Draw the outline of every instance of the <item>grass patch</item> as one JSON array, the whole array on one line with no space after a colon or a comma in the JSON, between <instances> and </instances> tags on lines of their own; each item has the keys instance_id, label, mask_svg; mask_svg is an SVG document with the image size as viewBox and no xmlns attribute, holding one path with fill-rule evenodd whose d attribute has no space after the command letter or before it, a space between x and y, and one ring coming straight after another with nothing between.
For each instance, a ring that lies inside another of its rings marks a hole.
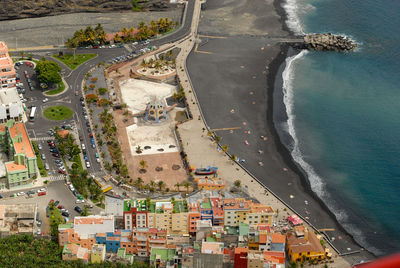
<instances>
[{"instance_id":1,"label":"grass patch","mask_svg":"<svg viewBox=\"0 0 400 268\"><path fill-rule=\"evenodd\" d=\"M59 60L69 67L69 68L73 70L83 63L95 57L98 54L76 54L74 59L74 56L70 54L66 54L62 56L55 55L51 56Z\"/></svg>"},{"instance_id":2,"label":"grass patch","mask_svg":"<svg viewBox=\"0 0 400 268\"><path fill-rule=\"evenodd\" d=\"M35 152L35 154L37 158L37 164L39 171L40 175L43 177L47 177L47 172L45 168L42 160L40 154L40 152L36 143L37 142L31 141L33 148Z\"/></svg>"},{"instance_id":3,"label":"grass patch","mask_svg":"<svg viewBox=\"0 0 400 268\"><path fill-rule=\"evenodd\" d=\"M43 111L43 115L48 119L53 120L65 120L73 116L73 111L69 108L65 106L50 106Z\"/></svg>"},{"instance_id":4,"label":"grass patch","mask_svg":"<svg viewBox=\"0 0 400 268\"><path fill-rule=\"evenodd\" d=\"M50 90L45 92L45 95L55 95L60 93L64 91L65 87L65 85L62 80L59 84L58 82L58 85L56 89Z\"/></svg>"}]
</instances>

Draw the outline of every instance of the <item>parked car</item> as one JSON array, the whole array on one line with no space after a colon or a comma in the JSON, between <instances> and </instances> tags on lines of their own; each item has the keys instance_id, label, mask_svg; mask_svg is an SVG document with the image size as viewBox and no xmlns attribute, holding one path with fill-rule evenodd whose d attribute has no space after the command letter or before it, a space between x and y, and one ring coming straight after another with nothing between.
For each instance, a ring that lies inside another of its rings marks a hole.
<instances>
[{"instance_id":1,"label":"parked car","mask_svg":"<svg viewBox=\"0 0 400 268\"><path fill-rule=\"evenodd\" d=\"M24 192L21 192L17 193L17 196L24 196L26 194Z\"/></svg>"},{"instance_id":2,"label":"parked car","mask_svg":"<svg viewBox=\"0 0 400 268\"><path fill-rule=\"evenodd\" d=\"M91 144L95 144L95 142L94 138L91 138L90 140Z\"/></svg>"},{"instance_id":3,"label":"parked car","mask_svg":"<svg viewBox=\"0 0 400 268\"><path fill-rule=\"evenodd\" d=\"M88 161L88 158L86 154L84 156L84 160L87 161Z\"/></svg>"},{"instance_id":4,"label":"parked car","mask_svg":"<svg viewBox=\"0 0 400 268\"><path fill-rule=\"evenodd\" d=\"M87 160L86 162L86 167L89 168L90 168L90 164Z\"/></svg>"},{"instance_id":5,"label":"parked car","mask_svg":"<svg viewBox=\"0 0 400 268\"><path fill-rule=\"evenodd\" d=\"M42 196L48 194L45 192L40 192L39 191L38 196Z\"/></svg>"},{"instance_id":6,"label":"parked car","mask_svg":"<svg viewBox=\"0 0 400 268\"><path fill-rule=\"evenodd\" d=\"M85 150L86 149L85 144L81 144L82 151L83 150Z\"/></svg>"},{"instance_id":7,"label":"parked car","mask_svg":"<svg viewBox=\"0 0 400 268\"><path fill-rule=\"evenodd\" d=\"M58 200L54 202L54 206L58 206L60 202L59 200Z\"/></svg>"},{"instance_id":8,"label":"parked car","mask_svg":"<svg viewBox=\"0 0 400 268\"><path fill-rule=\"evenodd\" d=\"M89 128L87 129L88 133L91 133L92 132L91 128Z\"/></svg>"},{"instance_id":9,"label":"parked car","mask_svg":"<svg viewBox=\"0 0 400 268\"><path fill-rule=\"evenodd\" d=\"M57 208L61 210L65 208L64 207L63 205L58 205Z\"/></svg>"},{"instance_id":10,"label":"parked car","mask_svg":"<svg viewBox=\"0 0 400 268\"><path fill-rule=\"evenodd\" d=\"M50 169L48 163L44 163L46 164L44 165L46 170L49 170Z\"/></svg>"},{"instance_id":11,"label":"parked car","mask_svg":"<svg viewBox=\"0 0 400 268\"><path fill-rule=\"evenodd\" d=\"M34 190L30 190L26 193L29 194L35 194L35 191Z\"/></svg>"},{"instance_id":12,"label":"parked car","mask_svg":"<svg viewBox=\"0 0 400 268\"><path fill-rule=\"evenodd\" d=\"M77 89L75 92L75 96L78 96L79 95L79 91Z\"/></svg>"},{"instance_id":13,"label":"parked car","mask_svg":"<svg viewBox=\"0 0 400 268\"><path fill-rule=\"evenodd\" d=\"M41 150L42 149L42 145L40 144L38 144L38 149Z\"/></svg>"},{"instance_id":14,"label":"parked car","mask_svg":"<svg viewBox=\"0 0 400 268\"><path fill-rule=\"evenodd\" d=\"M42 154L41 156L42 160L45 160L46 158L45 154Z\"/></svg>"},{"instance_id":15,"label":"parked car","mask_svg":"<svg viewBox=\"0 0 400 268\"><path fill-rule=\"evenodd\" d=\"M83 212L81 208L79 206L75 206L74 210L79 213L82 213Z\"/></svg>"},{"instance_id":16,"label":"parked car","mask_svg":"<svg viewBox=\"0 0 400 268\"><path fill-rule=\"evenodd\" d=\"M57 158L60 158L60 155L57 153L52 153L52 157L53 156Z\"/></svg>"},{"instance_id":17,"label":"parked car","mask_svg":"<svg viewBox=\"0 0 400 268\"><path fill-rule=\"evenodd\" d=\"M62 214L62 216L67 217L69 217L69 213L65 211L63 211Z\"/></svg>"},{"instance_id":18,"label":"parked car","mask_svg":"<svg viewBox=\"0 0 400 268\"><path fill-rule=\"evenodd\" d=\"M60 170L59 168L58 173L62 174L66 174L66 171L65 171L61 169Z\"/></svg>"},{"instance_id":19,"label":"parked car","mask_svg":"<svg viewBox=\"0 0 400 268\"><path fill-rule=\"evenodd\" d=\"M96 147L94 143L92 143L92 148L95 149Z\"/></svg>"},{"instance_id":20,"label":"parked car","mask_svg":"<svg viewBox=\"0 0 400 268\"><path fill-rule=\"evenodd\" d=\"M86 123L87 128L88 127L90 127L90 122L88 120Z\"/></svg>"},{"instance_id":21,"label":"parked car","mask_svg":"<svg viewBox=\"0 0 400 268\"><path fill-rule=\"evenodd\" d=\"M91 138L95 137L94 136L93 133L90 133L89 136Z\"/></svg>"},{"instance_id":22,"label":"parked car","mask_svg":"<svg viewBox=\"0 0 400 268\"><path fill-rule=\"evenodd\" d=\"M41 101L44 103L45 103L49 101L49 100L50 99L46 98Z\"/></svg>"},{"instance_id":23,"label":"parked car","mask_svg":"<svg viewBox=\"0 0 400 268\"><path fill-rule=\"evenodd\" d=\"M97 158L99 158L99 155L96 151L95 156Z\"/></svg>"}]
</instances>

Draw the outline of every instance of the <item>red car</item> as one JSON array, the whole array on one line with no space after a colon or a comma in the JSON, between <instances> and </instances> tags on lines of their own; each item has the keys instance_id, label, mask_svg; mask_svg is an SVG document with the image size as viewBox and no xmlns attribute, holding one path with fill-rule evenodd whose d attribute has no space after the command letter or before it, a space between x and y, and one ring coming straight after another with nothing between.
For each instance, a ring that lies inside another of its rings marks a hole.
<instances>
[{"instance_id":1,"label":"red car","mask_svg":"<svg viewBox=\"0 0 400 268\"><path fill-rule=\"evenodd\" d=\"M63 170L59 169L58 172L62 174L66 174L67 173Z\"/></svg>"},{"instance_id":2,"label":"red car","mask_svg":"<svg viewBox=\"0 0 400 268\"><path fill-rule=\"evenodd\" d=\"M62 205L58 205L58 207L57 208L61 210L62 209L64 209L64 206Z\"/></svg>"},{"instance_id":3,"label":"red car","mask_svg":"<svg viewBox=\"0 0 400 268\"><path fill-rule=\"evenodd\" d=\"M93 133L90 133L89 136L91 138L93 138Z\"/></svg>"},{"instance_id":4,"label":"red car","mask_svg":"<svg viewBox=\"0 0 400 268\"><path fill-rule=\"evenodd\" d=\"M39 191L38 196L46 195L48 193L44 192L40 192Z\"/></svg>"}]
</instances>

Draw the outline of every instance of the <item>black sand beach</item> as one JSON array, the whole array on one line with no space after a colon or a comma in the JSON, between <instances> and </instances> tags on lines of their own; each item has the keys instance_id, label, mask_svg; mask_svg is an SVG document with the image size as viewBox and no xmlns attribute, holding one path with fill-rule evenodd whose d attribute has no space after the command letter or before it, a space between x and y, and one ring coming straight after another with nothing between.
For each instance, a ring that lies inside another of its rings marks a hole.
<instances>
[{"instance_id":1,"label":"black sand beach","mask_svg":"<svg viewBox=\"0 0 400 268\"><path fill-rule=\"evenodd\" d=\"M207 9L202 12L199 29L200 38L202 42L198 48L198 52L192 51L188 59L188 70L207 123L211 129L241 127L240 130L216 132L222 137L221 144L229 144L229 152L246 161L242 165L288 204L304 217L310 217L310 223L319 229L330 228L336 230L325 232L330 239L334 237L333 244L342 254L360 250L360 252L345 257L352 264L375 258L372 254L360 248L338 223L334 216L311 190L307 180L292 159L289 152L279 139L273 120L276 115L280 117L285 116L279 93L282 89L282 73L289 46L277 42L276 37L290 36L282 19L284 14L279 1L253 0L249 1L229 0L207 0ZM212 38L208 36L224 37L222 38ZM267 141L260 137L267 137ZM292 49L292 53L298 53Z\"/></svg>"}]
</instances>

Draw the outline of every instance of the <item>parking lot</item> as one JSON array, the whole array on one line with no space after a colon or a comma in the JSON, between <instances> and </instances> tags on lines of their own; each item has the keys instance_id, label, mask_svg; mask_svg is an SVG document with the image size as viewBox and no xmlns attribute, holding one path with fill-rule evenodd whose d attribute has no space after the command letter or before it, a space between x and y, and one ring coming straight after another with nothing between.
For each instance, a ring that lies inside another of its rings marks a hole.
<instances>
[{"instance_id":1,"label":"parking lot","mask_svg":"<svg viewBox=\"0 0 400 268\"><path fill-rule=\"evenodd\" d=\"M58 200L63 207L68 210L69 214L69 219L73 219L74 217L79 215L74 209L75 206L78 206L83 209L85 203L81 204L76 204L77 197L75 197L64 181L59 181L49 184L46 188L46 194L41 196L38 195L37 192L41 187L36 187L29 190L35 190L35 194L31 195L29 198L25 190L23 196L9 197L11 196L21 191L22 190L5 193L2 194L3 198L0 201L1 204L12 204L37 203L38 205L39 218L42 222L41 229L45 236L49 234L49 222L46 216L46 208L50 200L53 199L54 201ZM92 214L96 214L100 213L101 209L97 207L88 210Z\"/></svg>"}]
</instances>

